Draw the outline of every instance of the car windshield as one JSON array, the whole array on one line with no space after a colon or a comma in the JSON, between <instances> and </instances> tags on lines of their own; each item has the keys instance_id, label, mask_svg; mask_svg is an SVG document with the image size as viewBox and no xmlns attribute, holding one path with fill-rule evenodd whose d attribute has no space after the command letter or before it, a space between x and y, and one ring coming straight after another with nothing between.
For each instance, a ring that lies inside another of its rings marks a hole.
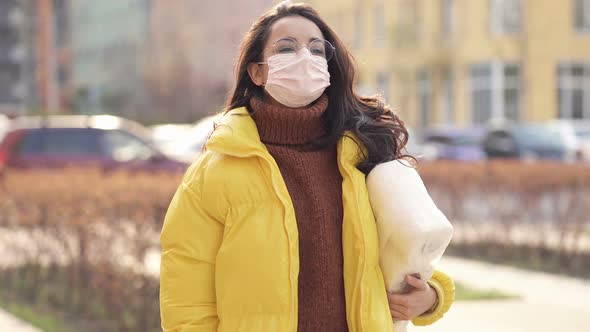
<instances>
[{"instance_id":1,"label":"car windshield","mask_svg":"<svg viewBox=\"0 0 590 332\"><path fill-rule=\"evenodd\" d=\"M579 138L586 140L590 140L590 128L576 128L575 131L575 135Z\"/></svg>"},{"instance_id":2,"label":"car windshield","mask_svg":"<svg viewBox=\"0 0 590 332\"><path fill-rule=\"evenodd\" d=\"M36 155L65 156L96 156L100 155L99 137L99 131L94 129L68 128L44 128L40 129L35 129L28 132L19 147L19 153L23 155Z\"/></svg>"},{"instance_id":3,"label":"car windshield","mask_svg":"<svg viewBox=\"0 0 590 332\"><path fill-rule=\"evenodd\" d=\"M482 139L480 136L476 135L463 135L461 136L457 136L453 138L453 142L455 145L466 146L475 146L480 145Z\"/></svg>"},{"instance_id":4,"label":"car windshield","mask_svg":"<svg viewBox=\"0 0 590 332\"><path fill-rule=\"evenodd\" d=\"M523 145L528 146L557 147L564 147L564 139L560 132L558 127L548 125L534 124L530 124L528 125L522 125L515 128L514 133L517 138Z\"/></svg>"},{"instance_id":5,"label":"car windshield","mask_svg":"<svg viewBox=\"0 0 590 332\"><path fill-rule=\"evenodd\" d=\"M146 142L141 140L140 138L122 130L110 130L104 132L102 139L103 149L109 158L121 162L125 162L135 160L145 160L155 155L156 151L151 148Z\"/></svg>"},{"instance_id":6,"label":"car windshield","mask_svg":"<svg viewBox=\"0 0 590 332\"><path fill-rule=\"evenodd\" d=\"M433 135L427 138L426 141L431 143L435 143L451 145L460 146L477 146L481 144L482 136L470 133L455 133L450 135Z\"/></svg>"}]
</instances>

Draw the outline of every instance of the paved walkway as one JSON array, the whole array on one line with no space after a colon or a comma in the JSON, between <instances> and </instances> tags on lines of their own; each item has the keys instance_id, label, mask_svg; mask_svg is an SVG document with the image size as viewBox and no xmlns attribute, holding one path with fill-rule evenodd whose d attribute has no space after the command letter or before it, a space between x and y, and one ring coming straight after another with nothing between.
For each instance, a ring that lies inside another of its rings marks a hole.
<instances>
[{"instance_id":1,"label":"paved walkway","mask_svg":"<svg viewBox=\"0 0 590 332\"><path fill-rule=\"evenodd\" d=\"M450 274L455 280L476 288L485 289L494 289L522 296L521 300L477 301L463 301L455 303L443 319L429 327L410 327L409 332L469 332L473 331L484 332L553 332L557 331L578 332L590 332L590 307L588 303L590 296L590 280L584 280L522 270L510 267L448 257L444 257L441 263L440 269Z\"/></svg>"},{"instance_id":2,"label":"paved walkway","mask_svg":"<svg viewBox=\"0 0 590 332\"><path fill-rule=\"evenodd\" d=\"M1 310L0 311L0 331L13 332L41 332L40 330L29 325L17 319L11 315Z\"/></svg>"},{"instance_id":3,"label":"paved walkway","mask_svg":"<svg viewBox=\"0 0 590 332\"><path fill-rule=\"evenodd\" d=\"M554 332L558 331L569 332L590 332L589 314L584 314L582 310L572 311L560 306L550 306L538 304L533 304L516 301L482 301L480 302L457 302L441 320L428 327L411 327L408 332L530 332Z\"/></svg>"},{"instance_id":4,"label":"paved walkway","mask_svg":"<svg viewBox=\"0 0 590 332\"><path fill-rule=\"evenodd\" d=\"M483 289L494 289L522 296L521 300L475 301L462 301L455 303L443 319L429 327L410 327L409 332L551 332L559 331L576 332L590 332L590 281L522 270L515 268L449 257L445 257L441 262L440 269L448 273L456 280L472 287ZM42 332L25 324L4 312L0 311L0 331L19 332Z\"/></svg>"}]
</instances>

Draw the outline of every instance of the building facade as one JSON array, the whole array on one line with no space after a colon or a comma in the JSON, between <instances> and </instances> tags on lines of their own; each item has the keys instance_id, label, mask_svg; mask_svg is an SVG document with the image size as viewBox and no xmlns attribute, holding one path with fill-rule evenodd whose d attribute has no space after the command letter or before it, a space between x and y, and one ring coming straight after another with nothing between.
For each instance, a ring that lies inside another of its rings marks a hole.
<instances>
[{"instance_id":1,"label":"building facade","mask_svg":"<svg viewBox=\"0 0 590 332\"><path fill-rule=\"evenodd\" d=\"M140 117L147 107L144 80L145 57L149 40L149 13L151 6L151 0L71 0L70 8L71 22L72 66L72 83L74 91L74 105L78 113L87 114L107 113L135 118Z\"/></svg>"},{"instance_id":2,"label":"building facade","mask_svg":"<svg viewBox=\"0 0 590 332\"><path fill-rule=\"evenodd\" d=\"M0 3L0 112L17 114L22 112L26 108L27 98L27 85L32 85L32 81L31 77L27 77L26 67L31 58L31 43L27 41L23 27L26 18L25 13L25 9L18 0L5 0Z\"/></svg>"},{"instance_id":3,"label":"building facade","mask_svg":"<svg viewBox=\"0 0 590 332\"><path fill-rule=\"evenodd\" d=\"M69 31L69 0L5 0L0 2L0 112L16 115L30 113L53 113L67 110L69 106L70 88L70 65L71 61Z\"/></svg>"},{"instance_id":4,"label":"building facade","mask_svg":"<svg viewBox=\"0 0 590 332\"><path fill-rule=\"evenodd\" d=\"M493 119L509 119L517 121L541 121L558 118L590 119L590 0L377 0L342 0L338 1L310 1L348 43L359 64L359 88L362 93L381 92L392 106L414 127L421 128L437 124L477 125L484 124Z\"/></svg>"},{"instance_id":5,"label":"building facade","mask_svg":"<svg viewBox=\"0 0 590 332\"><path fill-rule=\"evenodd\" d=\"M150 20L152 38L149 55L149 79L154 104L161 110L162 121L169 119L175 121L194 121L205 115L217 112L223 107L226 97L234 82L234 65L242 39L255 19L275 4L277 0L229 0L207 1L179 0L172 1L164 0L154 0Z\"/></svg>"}]
</instances>

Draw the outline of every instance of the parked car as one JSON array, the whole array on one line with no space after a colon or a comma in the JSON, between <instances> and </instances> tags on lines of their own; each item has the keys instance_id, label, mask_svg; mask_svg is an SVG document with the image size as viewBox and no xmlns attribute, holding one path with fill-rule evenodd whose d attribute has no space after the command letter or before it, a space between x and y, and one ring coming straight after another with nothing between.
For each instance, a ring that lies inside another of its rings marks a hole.
<instances>
[{"instance_id":1,"label":"parked car","mask_svg":"<svg viewBox=\"0 0 590 332\"><path fill-rule=\"evenodd\" d=\"M489 158L511 158L527 160L555 160L569 162L574 162L577 158L576 146L571 143L570 139L560 127L551 123L506 123L504 124L495 125L489 131L483 143L484 150Z\"/></svg>"},{"instance_id":2,"label":"parked car","mask_svg":"<svg viewBox=\"0 0 590 332\"><path fill-rule=\"evenodd\" d=\"M161 170L172 171L186 171L187 164L170 159L154 147L148 134L147 129L136 123L122 118L111 116L69 116L25 117L16 118L12 122L11 127L0 147L0 168L48 168L72 166L93 166L109 169L123 168L130 170L155 171Z\"/></svg>"},{"instance_id":3,"label":"parked car","mask_svg":"<svg viewBox=\"0 0 590 332\"><path fill-rule=\"evenodd\" d=\"M5 115L4 114L0 114L0 141L1 143L5 135L9 128L11 120Z\"/></svg>"},{"instance_id":4,"label":"parked car","mask_svg":"<svg viewBox=\"0 0 590 332\"><path fill-rule=\"evenodd\" d=\"M421 143L421 138L418 133L411 128L406 126L409 136L408 142L406 146L406 149L409 154L414 157L420 161L433 161L438 159L436 147L430 145L426 145Z\"/></svg>"},{"instance_id":5,"label":"parked car","mask_svg":"<svg viewBox=\"0 0 590 332\"><path fill-rule=\"evenodd\" d=\"M482 148L481 143L487 131L483 128L478 127L470 128L463 128L447 126L441 126L428 129L423 133L423 143L427 146L433 146L437 151L437 159L445 160L468 161L477 161L485 159L486 155Z\"/></svg>"},{"instance_id":6,"label":"parked car","mask_svg":"<svg viewBox=\"0 0 590 332\"><path fill-rule=\"evenodd\" d=\"M183 146L186 145L185 140L191 131L193 127L191 124L161 124L150 127L152 140L157 148L169 157L178 160L185 160L184 156L181 152Z\"/></svg>"},{"instance_id":7,"label":"parked car","mask_svg":"<svg viewBox=\"0 0 590 332\"><path fill-rule=\"evenodd\" d=\"M164 153L175 159L189 164L196 160L202 151L205 144L208 138L214 129L215 121L218 115L212 115L204 118L192 125L170 125L170 127L165 127L155 128L156 130L153 134L154 139L160 142L159 144L163 149ZM175 134L165 132L170 130L176 130ZM164 139L162 136L168 136Z\"/></svg>"},{"instance_id":8,"label":"parked car","mask_svg":"<svg viewBox=\"0 0 590 332\"><path fill-rule=\"evenodd\" d=\"M551 125L557 126L562 134L567 145L570 150L575 150L575 157L576 161L585 162L590 162L590 120L566 119L568 120L555 120L550 122Z\"/></svg>"}]
</instances>

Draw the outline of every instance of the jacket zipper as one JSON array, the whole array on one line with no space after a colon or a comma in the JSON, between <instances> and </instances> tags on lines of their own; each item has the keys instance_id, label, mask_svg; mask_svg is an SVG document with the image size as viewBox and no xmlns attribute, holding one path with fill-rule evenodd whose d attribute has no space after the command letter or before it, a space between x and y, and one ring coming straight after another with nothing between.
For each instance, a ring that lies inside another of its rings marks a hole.
<instances>
[{"instance_id":1,"label":"jacket zipper","mask_svg":"<svg viewBox=\"0 0 590 332\"><path fill-rule=\"evenodd\" d=\"M293 255L291 251L292 243L293 240L290 235L288 228L286 228L289 251L289 278L291 285L292 297L293 315L292 319L294 323L293 326L293 331L296 331L297 321L298 320L297 313L298 306L297 301L294 284L295 285L296 280L293 280ZM273 172L274 167L271 161L261 156L265 161L270 172L271 183L274 190L282 204L285 210L285 223L287 220L286 215L288 209L293 209L292 204L288 204L284 196L280 194L282 192L278 187L275 178L276 171Z\"/></svg>"},{"instance_id":2,"label":"jacket zipper","mask_svg":"<svg viewBox=\"0 0 590 332\"><path fill-rule=\"evenodd\" d=\"M269 175L271 182L272 187L279 199L283 206L285 210L285 221L286 219L286 213L287 209L293 209L292 205L285 202L285 198L281 194L282 191L278 188L275 178L276 171L273 171L274 168L272 162L263 153L256 151L258 152L239 154L234 154L234 156L242 158L257 157L261 159L265 162L268 169ZM297 295L294 291L295 287L294 286L295 282L293 279L293 256L291 250L292 244L292 240L289 234L288 229L286 229L289 252L289 279L291 286L291 293L292 291L291 301L293 310L292 322L293 320L293 331L296 331L297 321Z\"/></svg>"}]
</instances>

